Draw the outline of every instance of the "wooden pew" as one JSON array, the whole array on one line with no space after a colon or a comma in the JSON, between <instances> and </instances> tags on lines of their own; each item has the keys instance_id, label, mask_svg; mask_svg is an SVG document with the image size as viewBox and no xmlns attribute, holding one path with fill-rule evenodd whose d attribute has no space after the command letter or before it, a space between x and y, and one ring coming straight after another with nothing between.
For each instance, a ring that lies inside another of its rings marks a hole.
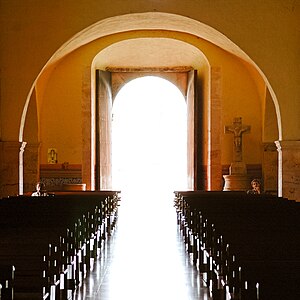
<instances>
[{"instance_id":1,"label":"wooden pew","mask_svg":"<svg viewBox=\"0 0 300 300\"><path fill-rule=\"evenodd\" d=\"M282 294L289 299L297 299L299 292L298 288L300 281L298 276L291 276L291 270L295 270L292 273L299 274L299 235L300 231L299 220L299 205L292 201L268 195L261 195L255 197L237 192L197 192L175 192L175 204L178 214L178 219L187 245L187 249L200 264L199 269L207 274L207 281L212 291L224 298L227 296L219 290L221 280L223 283L223 290L227 289L229 293L237 299L255 299L257 292L261 299L283 299ZM283 278L278 280L278 271ZM274 287L274 279L277 279L276 285ZM284 248L280 245L284 243Z\"/></svg>"},{"instance_id":2,"label":"wooden pew","mask_svg":"<svg viewBox=\"0 0 300 300\"><path fill-rule=\"evenodd\" d=\"M14 282L15 270L14 266L5 264L1 264L0 267L0 299L13 299L13 286Z\"/></svg>"},{"instance_id":3,"label":"wooden pew","mask_svg":"<svg viewBox=\"0 0 300 300\"><path fill-rule=\"evenodd\" d=\"M227 222L228 223L229 220L231 224L232 222L232 215L226 223L225 221L225 226ZM210 232L214 231L212 230L209 231L208 229L207 234L207 235L211 235L212 237L212 234ZM229 212L229 214L227 213L222 217L229 215L231 214ZM216 224L210 224L213 225L214 227L218 227L217 226ZM213 240L216 238L211 237L211 240ZM239 226L241 223L241 219L239 222ZM209 225L204 226L209 228ZM211 257L214 254L210 254ZM240 241L240 238L237 240ZM250 208L248 208L247 213L249 209ZM219 213L215 214L218 215L218 214ZM239 212L240 214L240 211ZM239 246L240 248L240 245Z\"/></svg>"},{"instance_id":4,"label":"wooden pew","mask_svg":"<svg viewBox=\"0 0 300 300\"><path fill-rule=\"evenodd\" d=\"M71 287L75 288L83 278L85 272L89 269L92 256L98 253L96 247L101 247L101 240L111 233L111 219L117 217L117 211L118 193L113 191L98 192L76 193L70 192L62 194L58 193L47 197L11 197L0 200L0 232L1 236L0 253L0 261L14 265L16 269L14 284L15 299L22 294L28 295L28 299L45 299L52 293L51 299L67 298L67 290Z\"/></svg>"},{"instance_id":5,"label":"wooden pew","mask_svg":"<svg viewBox=\"0 0 300 300\"><path fill-rule=\"evenodd\" d=\"M76 240L77 245L80 244L83 248L83 245L85 245L83 241L81 240L82 236L82 235L81 233L79 238L78 236ZM49 211L49 205L47 208L47 211ZM53 223L51 228L53 229L53 225L54 227ZM78 250L77 248L77 251L81 251L80 249ZM62 198L61 200L60 198L60 204L61 202ZM72 201L73 204L75 201ZM76 238L76 233L75 236ZM75 246L74 248L76 248ZM80 234L80 231L79 232Z\"/></svg>"}]
</instances>

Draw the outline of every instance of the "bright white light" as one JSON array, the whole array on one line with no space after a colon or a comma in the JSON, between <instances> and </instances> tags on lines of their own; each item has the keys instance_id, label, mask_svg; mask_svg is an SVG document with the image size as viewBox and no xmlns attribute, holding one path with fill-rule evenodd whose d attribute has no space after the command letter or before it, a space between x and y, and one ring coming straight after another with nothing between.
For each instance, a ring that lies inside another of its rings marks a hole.
<instances>
[{"instance_id":1,"label":"bright white light","mask_svg":"<svg viewBox=\"0 0 300 300\"><path fill-rule=\"evenodd\" d=\"M166 191L172 191L186 188L187 176L187 144L186 140L187 130L186 104L183 96L177 87L168 81L159 77L147 76L132 81L125 85L118 94L114 102L113 109L112 140L113 188L123 191L128 191L134 189L135 191L149 188L157 190L162 188Z\"/></svg>"},{"instance_id":2,"label":"bright white light","mask_svg":"<svg viewBox=\"0 0 300 300\"><path fill-rule=\"evenodd\" d=\"M186 102L178 88L167 80L152 76L148 76L131 81L122 88L115 99L113 107L112 138L112 160L113 188L122 191L113 258L112 262L109 267L109 279L106 287L107 299L142 299L165 299L169 298L175 300L188 299L190 294L190 279L186 272L186 262L183 258L181 250L178 244L176 213L173 203L173 190L186 189L187 185L187 125Z\"/></svg>"}]
</instances>

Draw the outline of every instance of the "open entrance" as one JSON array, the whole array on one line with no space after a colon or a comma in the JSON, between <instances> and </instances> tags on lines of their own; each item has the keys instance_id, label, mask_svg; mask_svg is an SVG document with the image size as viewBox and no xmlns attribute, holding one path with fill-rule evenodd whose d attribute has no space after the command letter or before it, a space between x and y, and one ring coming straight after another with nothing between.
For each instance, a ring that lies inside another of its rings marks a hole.
<instances>
[{"instance_id":1,"label":"open entrance","mask_svg":"<svg viewBox=\"0 0 300 300\"><path fill-rule=\"evenodd\" d=\"M183 95L175 85L164 79L153 76L147 76L130 81L120 90L115 99L113 106L112 135L112 183L114 189L119 189L125 194L154 191L159 193L172 195L173 191L187 188L187 120L186 103Z\"/></svg>"}]
</instances>

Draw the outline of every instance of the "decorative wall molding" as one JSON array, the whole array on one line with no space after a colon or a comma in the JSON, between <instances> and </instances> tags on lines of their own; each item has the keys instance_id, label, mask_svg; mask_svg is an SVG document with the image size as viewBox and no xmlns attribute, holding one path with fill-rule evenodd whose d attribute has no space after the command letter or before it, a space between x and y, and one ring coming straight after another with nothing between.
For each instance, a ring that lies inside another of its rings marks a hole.
<instances>
[{"instance_id":1,"label":"decorative wall molding","mask_svg":"<svg viewBox=\"0 0 300 300\"><path fill-rule=\"evenodd\" d=\"M82 169L81 165L77 164L71 164L65 163L63 164L44 164L40 165L40 180L45 183L46 189L49 190L61 189L64 184L82 184Z\"/></svg>"}]
</instances>

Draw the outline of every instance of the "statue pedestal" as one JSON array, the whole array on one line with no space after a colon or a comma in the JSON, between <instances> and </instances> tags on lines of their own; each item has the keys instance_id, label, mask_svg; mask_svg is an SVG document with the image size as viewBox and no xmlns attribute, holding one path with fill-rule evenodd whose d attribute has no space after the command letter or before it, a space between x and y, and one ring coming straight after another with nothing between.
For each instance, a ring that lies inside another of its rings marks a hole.
<instances>
[{"instance_id":1,"label":"statue pedestal","mask_svg":"<svg viewBox=\"0 0 300 300\"><path fill-rule=\"evenodd\" d=\"M230 175L224 175L223 177L225 181L223 191L246 191L250 189L249 179L247 175L247 169L245 163L241 162L233 162L230 167L229 169Z\"/></svg>"},{"instance_id":2,"label":"statue pedestal","mask_svg":"<svg viewBox=\"0 0 300 300\"><path fill-rule=\"evenodd\" d=\"M247 170L246 165L244 162L235 162L231 163L231 164L229 168L229 174L232 175L245 175L247 174Z\"/></svg>"},{"instance_id":3,"label":"statue pedestal","mask_svg":"<svg viewBox=\"0 0 300 300\"><path fill-rule=\"evenodd\" d=\"M225 182L224 186L223 191L245 191L249 190L249 179L247 175L223 175Z\"/></svg>"}]
</instances>

